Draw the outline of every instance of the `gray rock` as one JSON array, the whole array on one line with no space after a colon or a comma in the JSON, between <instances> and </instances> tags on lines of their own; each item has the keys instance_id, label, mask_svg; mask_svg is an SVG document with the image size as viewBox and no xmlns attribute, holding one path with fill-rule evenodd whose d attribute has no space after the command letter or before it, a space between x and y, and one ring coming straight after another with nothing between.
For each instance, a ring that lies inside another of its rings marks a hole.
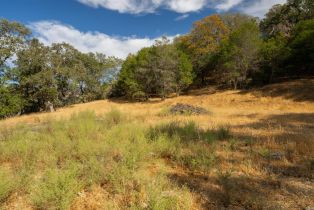
<instances>
[{"instance_id":1,"label":"gray rock","mask_svg":"<svg viewBox=\"0 0 314 210\"><path fill-rule=\"evenodd\" d=\"M271 152L270 155L270 159L275 160L282 160L284 158L284 154L280 152Z\"/></svg>"}]
</instances>

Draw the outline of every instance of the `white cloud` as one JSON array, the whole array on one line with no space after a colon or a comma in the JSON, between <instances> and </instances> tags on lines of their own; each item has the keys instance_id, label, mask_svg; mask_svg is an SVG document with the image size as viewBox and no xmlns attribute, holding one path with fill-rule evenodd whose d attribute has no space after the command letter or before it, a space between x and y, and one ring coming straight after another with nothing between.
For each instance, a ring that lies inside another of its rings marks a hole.
<instances>
[{"instance_id":1,"label":"white cloud","mask_svg":"<svg viewBox=\"0 0 314 210\"><path fill-rule=\"evenodd\" d=\"M133 14L148 13L153 13L158 8L163 7L168 9L179 13L194 12L199 10L205 7L210 0L77 0L79 2L89 6L97 8L100 7L112 10L118 11L121 13L129 13Z\"/></svg>"},{"instance_id":2,"label":"white cloud","mask_svg":"<svg viewBox=\"0 0 314 210\"><path fill-rule=\"evenodd\" d=\"M207 0L166 0L165 2L167 7L171 10L180 13L184 13L197 11L201 9L206 6L209 1Z\"/></svg>"},{"instance_id":3,"label":"white cloud","mask_svg":"<svg viewBox=\"0 0 314 210\"><path fill-rule=\"evenodd\" d=\"M224 1L215 6L215 8L219 10L220 11L227 11L243 2L243 0L224 0Z\"/></svg>"},{"instance_id":4,"label":"white cloud","mask_svg":"<svg viewBox=\"0 0 314 210\"><path fill-rule=\"evenodd\" d=\"M180 16L179 15L176 19L175 17L175 21L180 21L185 19L189 17L189 14L184 14Z\"/></svg>"},{"instance_id":5,"label":"white cloud","mask_svg":"<svg viewBox=\"0 0 314 210\"><path fill-rule=\"evenodd\" d=\"M109 56L115 56L120 58L124 58L130 53L135 53L143 47L147 47L153 45L156 39L131 37L115 37L107 35L103 33L95 32L88 32L84 33L68 25L53 21L41 21L30 24L29 27L35 32L35 36L42 42L47 45L54 43L66 42L72 45L79 50L83 52L100 52L105 54ZM171 40L175 37L173 36L171 37L167 37Z\"/></svg>"},{"instance_id":6,"label":"white cloud","mask_svg":"<svg viewBox=\"0 0 314 210\"><path fill-rule=\"evenodd\" d=\"M154 12L154 10L160 6L162 0L78 0L79 2L92 7L99 8L97 7L102 7L107 9L119 11L121 13L130 13L134 14L145 13L150 13Z\"/></svg>"},{"instance_id":7,"label":"white cloud","mask_svg":"<svg viewBox=\"0 0 314 210\"><path fill-rule=\"evenodd\" d=\"M240 9L240 11L241 11L249 15L255 16L258 17L263 18L268 11L273 5L278 4L282 4L286 3L286 0L259 0L255 1L249 5Z\"/></svg>"},{"instance_id":8,"label":"white cloud","mask_svg":"<svg viewBox=\"0 0 314 210\"><path fill-rule=\"evenodd\" d=\"M95 8L99 8L99 7L117 11L121 13L139 14L152 13L156 12L157 9L163 8L179 13L184 13L195 12L201 10L205 8L210 8L215 9L219 12L227 11L231 10L240 11L253 16L263 17L270 7L271 7L275 4L281 3L285 3L287 0L76 0L81 3Z\"/></svg>"}]
</instances>

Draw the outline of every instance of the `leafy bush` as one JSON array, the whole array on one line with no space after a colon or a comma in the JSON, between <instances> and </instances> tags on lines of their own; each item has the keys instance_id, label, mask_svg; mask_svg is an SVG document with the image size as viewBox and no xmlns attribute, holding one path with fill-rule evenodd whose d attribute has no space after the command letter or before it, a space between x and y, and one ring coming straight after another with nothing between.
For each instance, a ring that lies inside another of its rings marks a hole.
<instances>
[{"instance_id":1,"label":"leafy bush","mask_svg":"<svg viewBox=\"0 0 314 210\"><path fill-rule=\"evenodd\" d=\"M13 93L8 89L4 87L0 87L0 119L3 118L12 116L17 114L22 111L23 107L23 103L24 104L22 99L18 94L14 93Z\"/></svg>"}]
</instances>

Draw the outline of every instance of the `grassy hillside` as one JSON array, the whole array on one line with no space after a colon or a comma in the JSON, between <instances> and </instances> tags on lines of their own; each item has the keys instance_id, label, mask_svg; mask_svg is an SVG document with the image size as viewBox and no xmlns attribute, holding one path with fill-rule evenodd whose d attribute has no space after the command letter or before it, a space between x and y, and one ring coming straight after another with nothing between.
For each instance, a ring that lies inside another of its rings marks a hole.
<instances>
[{"instance_id":1,"label":"grassy hillside","mask_svg":"<svg viewBox=\"0 0 314 210\"><path fill-rule=\"evenodd\" d=\"M304 97L300 97L303 90L314 90L313 80L301 80L269 86L265 88L247 92L206 89L193 91L188 95L163 101L155 100L145 103L125 103L121 101L97 101L65 108L53 113L33 114L0 121L0 209L222 209L301 209L314 206L314 141L314 98L311 91ZM209 115L173 115L168 112L169 107L178 103L183 103L202 107L209 111ZM293 92L298 86L301 93Z\"/></svg>"}]
</instances>

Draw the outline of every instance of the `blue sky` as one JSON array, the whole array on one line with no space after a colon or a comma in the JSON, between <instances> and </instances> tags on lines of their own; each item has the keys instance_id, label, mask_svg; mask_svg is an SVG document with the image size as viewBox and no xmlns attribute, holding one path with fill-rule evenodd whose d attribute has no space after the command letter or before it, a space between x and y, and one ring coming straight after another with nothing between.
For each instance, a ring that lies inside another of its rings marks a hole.
<instances>
[{"instance_id":1,"label":"blue sky","mask_svg":"<svg viewBox=\"0 0 314 210\"><path fill-rule=\"evenodd\" d=\"M187 33L191 28L193 22L213 13L234 12L241 12L255 16L262 17L271 6L278 3L284 3L286 0L2 0L0 10L0 18L5 18L11 20L16 20L25 24L33 30L35 36L48 45L54 42L67 42L73 45L80 50L86 52L99 52L123 58L129 53L134 53L143 47L152 45L154 40L164 35L168 36L170 39L177 35Z\"/></svg>"}]
</instances>

